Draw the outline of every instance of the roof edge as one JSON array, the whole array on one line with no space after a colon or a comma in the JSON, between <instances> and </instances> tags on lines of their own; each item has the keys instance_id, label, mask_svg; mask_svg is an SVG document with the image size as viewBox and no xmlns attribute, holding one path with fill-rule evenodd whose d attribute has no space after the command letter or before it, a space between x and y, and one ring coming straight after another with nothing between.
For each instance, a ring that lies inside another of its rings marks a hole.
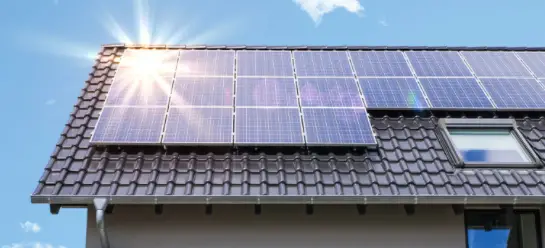
<instances>
[{"instance_id":1,"label":"roof edge","mask_svg":"<svg viewBox=\"0 0 545 248\"><path fill-rule=\"evenodd\" d=\"M432 196L110 196L106 195L88 196L31 196L31 203L46 204L65 204L69 205L80 204L92 204L94 199L99 198L106 198L110 204L133 204L137 205L160 204L511 204L545 204L545 197L541 196L446 196L442 195Z\"/></svg>"},{"instance_id":2,"label":"roof edge","mask_svg":"<svg viewBox=\"0 0 545 248\"><path fill-rule=\"evenodd\" d=\"M101 46L104 48L122 48L145 49L200 49L223 50L366 50L399 51L427 51L432 50L447 51L451 50L462 51L545 51L545 47L507 47L496 46L492 47L484 46L350 46L346 45L334 46L310 46L302 45L298 46L294 45L290 46L276 45L278 46L256 45L185 45L149 44L136 44L118 43L116 44L105 44Z\"/></svg>"}]
</instances>

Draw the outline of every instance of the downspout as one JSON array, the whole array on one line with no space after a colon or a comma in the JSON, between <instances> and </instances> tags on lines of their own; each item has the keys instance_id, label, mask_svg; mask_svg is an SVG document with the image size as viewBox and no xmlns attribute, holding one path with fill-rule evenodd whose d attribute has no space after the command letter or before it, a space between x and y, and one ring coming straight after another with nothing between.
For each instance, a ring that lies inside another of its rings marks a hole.
<instances>
[{"instance_id":1,"label":"downspout","mask_svg":"<svg viewBox=\"0 0 545 248\"><path fill-rule=\"evenodd\" d=\"M95 209L96 209L96 219L97 229L99 233L101 242L101 247L104 248L110 248L110 246L108 238L106 231L104 219L105 217L105 211L108 204L107 199L103 198L95 198L93 201Z\"/></svg>"}]
</instances>

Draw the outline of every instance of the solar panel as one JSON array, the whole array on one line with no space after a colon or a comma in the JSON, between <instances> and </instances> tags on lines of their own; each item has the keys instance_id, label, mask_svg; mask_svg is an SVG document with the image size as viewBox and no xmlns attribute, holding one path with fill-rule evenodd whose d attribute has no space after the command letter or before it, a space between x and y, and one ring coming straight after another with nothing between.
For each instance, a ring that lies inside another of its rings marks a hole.
<instances>
[{"instance_id":1,"label":"solar panel","mask_svg":"<svg viewBox=\"0 0 545 248\"><path fill-rule=\"evenodd\" d=\"M545 53L543 52L519 52L521 53L517 53L524 62L533 72L537 77L541 78L545 78Z\"/></svg>"},{"instance_id":2,"label":"solar panel","mask_svg":"<svg viewBox=\"0 0 545 248\"><path fill-rule=\"evenodd\" d=\"M301 121L298 108L236 108L235 135L235 143L242 144L258 144L297 145L304 144Z\"/></svg>"},{"instance_id":3,"label":"solar panel","mask_svg":"<svg viewBox=\"0 0 545 248\"><path fill-rule=\"evenodd\" d=\"M171 106L233 106L233 98L234 78L215 78L193 77L179 77L175 79L171 100Z\"/></svg>"},{"instance_id":4,"label":"solar panel","mask_svg":"<svg viewBox=\"0 0 545 248\"><path fill-rule=\"evenodd\" d=\"M117 70L116 75L121 75L133 77L162 76L173 77L176 68L179 52L171 50L143 50L127 49L124 53Z\"/></svg>"},{"instance_id":5,"label":"solar panel","mask_svg":"<svg viewBox=\"0 0 545 248\"><path fill-rule=\"evenodd\" d=\"M360 77L377 77L400 76L412 76L412 73L402 53L397 51L352 51L350 54L356 73Z\"/></svg>"},{"instance_id":6,"label":"solar panel","mask_svg":"<svg viewBox=\"0 0 545 248\"><path fill-rule=\"evenodd\" d=\"M507 108L511 109L526 108L532 109L537 108L541 109L545 108L545 91L541 85L534 79L509 79L488 78L484 79L481 79L482 84L489 93L498 108Z\"/></svg>"},{"instance_id":7,"label":"solar panel","mask_svg":"<svg viewBox=\"0 0 545 248\"><path fill-rule=\"evenodd\" d=\"M236 106L291 106L298 107L296 86L293 78L237 78L236 87Z\"/></svg>"},{"instance_id":8,"label":"solar panel","mask_svg":"<svg viewBox=\"0 0 545 248\"><path fill-rule=\"evenodd\" d=\"M365 109L343 108L304 108L303 113L307 144L310 145L357 145L374 144L376 143L367 114Z\"/></svg>"},{"instance_id":9,"label":"solar panel","mask_svg":"<svg viewBox=\"0 0 545 248\"><path fill-rule=\"evenodd\" d=\"M205 144L219 144L232 143L233 121L233 108L186 108L170 107L166 123L165 132L163 143L168 144L198 143Z\"/></svg>"},{"instance_id":10,"label":"solar panel","mask_svg":"<svg viewBox=\"0 0 545 248\"><path fill-rule=\"evenodd\" d=\"M116 76L108 93L105 105L108 106L117 106L121 105L126 106L139 106L162 105L166 106L168 104L168 100L172 86L173 79L167 77L139 78Z\"/></svg>"},{"instance_id":11,"label":"solar panel","mask_svg":"<svg viewBox=\"0 0 545 248\"><path fill-rule=\"evenodd\" d=\"M237 77L246 76L255 76L282 77L289 76L293 77L293 70L291 56L291 52L287 51L237 51Z\"/></svg>"},{"instance_id":12,"label":"solar panel","mask_svg":"<svg viewBox=\"0 0 545 248\"><path fill-rule=\"evenodd\" d=\"M326 77L330 76L343 77L349 77L353 76L349 61L346 52L332 51L294 51L296 72L298 77Z\"/></svg>"},{"instance_id":13,"label":"solar panel","mask_svg":"<svg viewBox=\"0 0 545 248\"><path fill-rule=\"evenodd\" d=\"M417 81L413 78L360 78L359 80L368 108L427 108L428 105Z\"/></svg>"},{"instance_id":14,"label":"solar panel","mask_svg":"<svg viewBox=\"0 0 545 248\"><path fill-rule=\"evenodd\" d=\"M477 76L484 77L530 77L532 76L529 71L525 68L518 58L511 52L462 52L467 61Z\"/></svg>"},{"instance_id":15,"label":"solar panel","mask_svg":"<svg viewBox=\"0 0 545 248\"><path fill-rule=\"evenodd\" d=\"M105 107L103 110L97 123L92 137L91 142L96 143L104 143L125 144L129 143L148 144L154 144L160 142L164 119L166 112L166 107Z\"/></svg>"},{"instance_id":16,"label":"solar panel","mask_svg":"<svg viewBox=\"0 0 545 248\"><path fill-rule=\"evenodd\" d=\"M441 77L456 76L473 76L469 69L459 55L458 52L450 51L410 51L406 53L414 69L417 76Z\"/></svg>"},{"instance_id":17,"label":"solar panel","mask_svg":"<svg viewBox=\"0 0 545 248\"><path fill-rule=\"evenodd\" d=\"M492 108L493 106L476 80L468 78L421 78L420 82L424 89L428 97L433 108Z\"/></svg>"},{"instance_id":18,"label":"solar panel","mask_svg":"<svg viewBox=\"0 0 545 248\"><path fill-rule=\"evenodd\" d=\"M234 58L235 54L234 51L218 50L185 50L180 52L180 56L177 68L176 75L177 77L188 76L234 76Z\"/></svg>"},{"instance_id":19,"label":"solar panel","mask_svg":"<svg viewBox=\"0 0 545 248\"><path fill-rule=\"evenodd\" d=\"M357 84L354 78L299 78L298 80L301 99L301 105L304 107L314 106L327 107L362 107L364 106L358 90Z\"/></svg>"}]
</instances>

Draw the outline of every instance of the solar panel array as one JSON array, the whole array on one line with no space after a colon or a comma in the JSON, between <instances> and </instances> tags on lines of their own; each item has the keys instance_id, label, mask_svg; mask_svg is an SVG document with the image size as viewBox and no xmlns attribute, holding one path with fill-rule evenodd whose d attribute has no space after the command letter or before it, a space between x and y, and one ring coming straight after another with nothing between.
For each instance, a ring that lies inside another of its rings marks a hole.
<instances>
[{"instance_id":1,"label":"solar panel array","mask_svg":"<svg viewBox=\"0 0 545 248\"><path fill-rule=\"evenodd\" d=\"M366 109L456 109L470 110L495 109L545 109L545 89L541 82L545 77L545 52L435 51L343 51L195 50L163 50L127 49L123 55L90 142L104 144L153 144L162 143L168 145L194 144L247 145L370 145L376 143Z\"/></svg>"},{"instance_id":2,"label":"solar panel array","mask_svg":"<svg viewBox=\"0 0 545 248\"><path fill-rule=\"evenodd\" d=\"M307 145L363 145L376 143L366 111L349 57L347 52L337 51L323 51L319 52L307 51L296 51L294 55L294 62L300 95L300 100Z\"/></svg>"},{"instance_id":3,"label":"solar panel array","mask_svg":"<svg viewBox=\"0 0 545 248\"><path fill-rule=\"evenodd\" d=\"M291 51L242 51L237 54L237 70L235 112L235 143L250 145L258 144L277 145L304 145L304 139L297 98L297 92L293 69Z\"/></svg>"},{"instance_id":4,"label":"solar panel array","mask_svg":"<svg viewBox=\"0 0 545 248\"><path fill-rule=\"evenodd\" d=\"M490 99L494 104L496 109L506 109L510 110L519 109L535 109L537 110L545 108L545 89L539 78L543 76L543 70L542 66L544 59L543 53L533 52L496 52L468 51L462 53L469 65L473 70L484 91L488 94Z\"/></svg>"},{"instance_id":5,"label":"solar panel array","mask_svg":"<svg viewBox=\"0 0 545 248\"><path fill-rule=\"evenodd\" d=\"M175 74L178 52L164 50L157 52L146 50L138 52L129 50L123 57L123 62L119 66L105 102L103 110L96 125L91 141L95 143L116 144L155 144L161 142L164 121L166 116L172 83Z\"/></svg>"}]
</instances>

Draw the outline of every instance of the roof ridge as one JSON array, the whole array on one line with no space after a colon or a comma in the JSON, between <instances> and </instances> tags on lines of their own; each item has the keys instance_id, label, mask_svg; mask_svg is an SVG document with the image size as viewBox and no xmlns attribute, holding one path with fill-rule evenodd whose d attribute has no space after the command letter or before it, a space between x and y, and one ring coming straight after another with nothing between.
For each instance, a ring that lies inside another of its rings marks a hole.
<instances>
[{"instance_id":1,"label":"roof ridge","mask_svg":"<svg viewBox=\"0 0 545 248\"><path fill-rule=\"evenodd\" d=\"M545 51L545 47L522 47L500 46L381 46L335 45L329 46L325 45L321 46L297 45L209 45L203 44L197 45L181 44L177 45L157 44L139 44L118 43L114 44L105 44L101 46L104 48L122 48L145 49L213 49L222 50L226 49L233 50L375 50L394 51L398 50L405 51L409 50L416 51L431 51L429 50L458 51Z\"/></svg>"}]
</instances>

